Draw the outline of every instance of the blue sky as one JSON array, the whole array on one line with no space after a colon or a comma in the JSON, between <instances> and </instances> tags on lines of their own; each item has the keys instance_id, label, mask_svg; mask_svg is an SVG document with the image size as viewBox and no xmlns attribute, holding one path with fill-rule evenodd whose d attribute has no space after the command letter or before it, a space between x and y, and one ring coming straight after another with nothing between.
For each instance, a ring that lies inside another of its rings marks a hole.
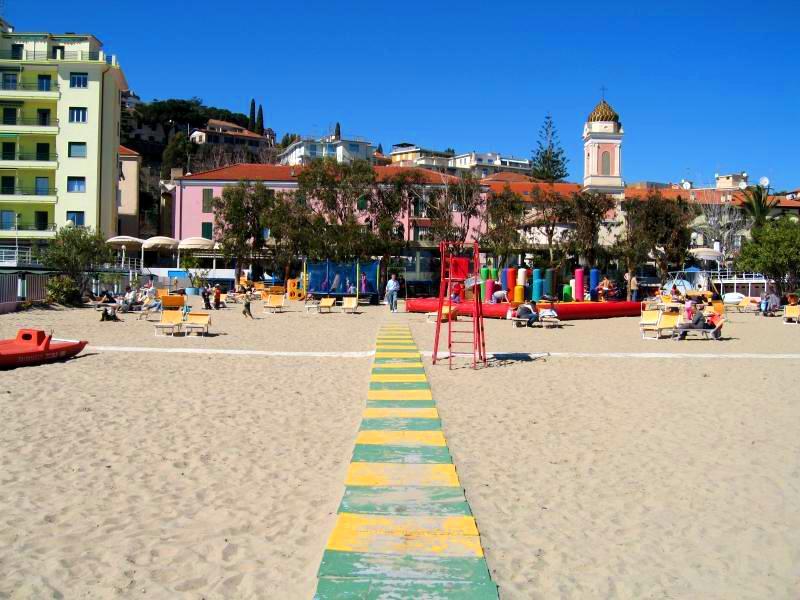
<instances>
[{"instance_id":1,"label":"blue sky","mask_svg":"<svg viewBox=\"0 0 800 600\"><path fill-rule=\"evenodd\" d=\"M19 31L94 32L121 61L130 85L143 99L199 96L207 103L246 112L252 96L264 105L266 123L280 135L287 131L318 135L339 120L344 134L362 135L387 147L404 140L438 148L502 152L529 157L545 114L551 112L570 160L570 180L581 181L581 126L606 86L606 98L620 114L625 129L623 174L626 181L711 181L715 172L748 171L754 179L766 174L777 188L800 188L800 3L792 1L588 2L405 2L319 1L281 2L139 1L117 11L115 2L87 0L78 3L5 1L6 16Z\"/></svg>"}]
</instances>

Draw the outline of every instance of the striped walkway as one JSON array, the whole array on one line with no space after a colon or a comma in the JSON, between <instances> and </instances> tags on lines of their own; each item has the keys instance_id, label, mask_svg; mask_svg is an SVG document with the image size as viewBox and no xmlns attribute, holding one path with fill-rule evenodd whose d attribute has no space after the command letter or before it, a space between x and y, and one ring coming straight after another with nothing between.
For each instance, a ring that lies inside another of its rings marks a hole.
<instances>
[{"instance_id":1,"label":"striped walkway","mask_svg":"<svg viewBox=\"0 0 800 600\"><path fill-rule=\"evenodd\" d=\"M366 407L346 479L344 496L319 569L315 600L377 600L381 599L470 600L498 600L498 591L489 574L477 528L450 456L419 352L406 325L386 325L379 332Z\"/></svg>"}]
</instances>

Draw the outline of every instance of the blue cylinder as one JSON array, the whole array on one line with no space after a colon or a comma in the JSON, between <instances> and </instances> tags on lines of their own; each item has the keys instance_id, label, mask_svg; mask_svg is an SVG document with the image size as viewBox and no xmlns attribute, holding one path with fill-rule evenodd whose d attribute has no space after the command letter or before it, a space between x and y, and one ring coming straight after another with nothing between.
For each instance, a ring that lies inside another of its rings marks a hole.
<instances>
[{"instance_id":1,"label":"blue cylinder","mask_svg":"<svg viewBox=\"0 0 800 600\"><path fill-rule=\"evenodd\" d=\"M600 270L596 268L591 268L589 275L589 283L590 297L592 301L598 301L598 293L597 288L600 282Z\"/></svg>"},{"instance_id":2,"label":"blue cylinder","mask_svg":"<svg viewBox=\"0 0 800 600\"><path fill-rule=\"evenodd\" d=\"M548 268L545 272L543 295L554 295L554 268Z\"/></svg>"},{"instance_id":3,"label":"blue cylinder","mask_svg":"<svg viewBox=\"0 0 800 600\"><path fill-rule=\"evenodd\" d=\"M531 299L535 299L533 296L533 284L536 280L540 280L543 279L541 269L537 268L533 269L531 277Z\"/></svg>"},{"instance_id":4,"label":"blue cylinder","mask_svg":"<svg viewBox=\"0 0 800 600\"><path fill-rule=\"evenodd\" d=\"M532 291L532 298L535 302L541 300L543 294L543 290L544 280L540 278L533 280Z\"/></svg>"},{"instance_id":5,"label":"blue cylinder","mask_svg":"<svg viewBox=\"0 0 800 600\"><path fill-rule=\"evenodd\" d=\"M503 290L508 291L507 278L507 276L508 268L503 268L501 272L500 282Z\"/></svg>"}]
</instances>

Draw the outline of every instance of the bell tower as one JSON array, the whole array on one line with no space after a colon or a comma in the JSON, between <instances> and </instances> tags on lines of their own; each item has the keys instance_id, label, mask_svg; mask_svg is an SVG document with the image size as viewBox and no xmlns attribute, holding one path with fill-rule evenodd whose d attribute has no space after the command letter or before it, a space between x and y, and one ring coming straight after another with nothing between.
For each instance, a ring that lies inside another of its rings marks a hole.
<instances>
[{"instance_id":1,"label":"bell tower","mask_svg":"<svg viewBox=\"0 0 800 600\"><path fill-rule=\"evenodd\" d=\"M621 145L624 132L618 115L603 98L590 114L584 126L583 134L584 146L584 190L604 193L618 197L624 197L624 183L622 179L622 160Z\"/></svg>"}]
</instances>

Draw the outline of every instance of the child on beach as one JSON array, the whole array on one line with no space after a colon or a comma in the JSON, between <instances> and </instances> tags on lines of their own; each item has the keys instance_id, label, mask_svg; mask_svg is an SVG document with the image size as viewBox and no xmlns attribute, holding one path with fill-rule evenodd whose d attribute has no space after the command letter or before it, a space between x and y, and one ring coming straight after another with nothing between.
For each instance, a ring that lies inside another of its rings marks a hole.
<instances>
[{"instance_id":1,"label":"child on beach","mask_svg":"<svg viewBox=\"0 0 800 600\"><path fill-rule=\"evenodd\" d=\"M244 307L242 312L246 319L248 316L249 318L254 319L254 318L251 312L251 294L249 290L244 294L243 303Z\"/></svg>"}]
</instances>

